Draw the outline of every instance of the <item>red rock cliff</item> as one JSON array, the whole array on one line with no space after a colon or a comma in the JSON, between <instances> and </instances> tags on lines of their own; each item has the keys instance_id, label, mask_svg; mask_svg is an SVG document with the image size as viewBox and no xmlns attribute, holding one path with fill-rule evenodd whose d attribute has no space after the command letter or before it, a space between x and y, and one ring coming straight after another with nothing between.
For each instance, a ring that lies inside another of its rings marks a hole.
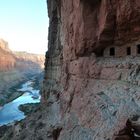
<instances>
[{"instance_id":1,"label":"red rock cliff","mask_svg":"<svg viewBox=\"0 0 140 140\"><path fill-rule=\"evenodd\" d=\"M56 139L63 140L67 140L71 139L76 140L111 140L118 135L119 130L125 127L127 119L140 114L139 105L139 79L139 64L140 57L106 58L103 57L104 49L110 46L126 46L131 43L139 42L140 36L140 4L138 0L133 1L129 0L70 0L72 1L64 0L48 0L50 24L49 41L49 50L46 56L47 57L46 78L44 85L43 97L42 102L47 104L47 106L54 114L52 115L47 113L53 117L46 120L51 123L50 127L53 126L52 135L57 131ZM134 139L128 132L121 134L127 136L127 139ZM56 120L53 123L52 120Z\"/></svg>"},{"instance_id":2,"label":"red rock cliff","mask_svg":"<svg viewBox=\"0 0 140 140\"><path fill-rule=\"evenodd\" d=\"M44 67L44 63L45 57L44 55L36 54L32 54L24 52L13 52L9 49L8 44L8 42L7 42L2 39L0 39L0 71L6 71L16 69L22 71L28 71L32 70L37 73L37 72L42 71L43 67Z\"/></svg>"},{"instance_id":3,"label":"red rock cliff","mask_svg":"<svg viewBox=\"0 0 140 140\"><path fill-rule=\"evenodd\" d=\"M15 60L14 56L11 51L8 47L8 43L5 41L1 39L0 40L0 71L3 71L12 69L15 65Z\"/></svg>"},{"instance_id":4,"label":"red rock cliff","mask_svg":"<svg viewBox=\"0 0 140 140\"><path fill-rule=\"evenodd\" d=\"M61 17L63 37L62 44L64 47L64 53L67 57L67 59L73 59L76 57L81 56L95 52L98 54L96 55L101 55L104 48L109 46L110 45L120 45L129 43L134 41L139 40L140 32L140 28L139 24L140 18L140 4L138 0L130 1L132 0L117 0L119 1L111 0L76 0L72 0L68 2L64 0L62 0L61 3Z\"/></svg>"}]
</instances>

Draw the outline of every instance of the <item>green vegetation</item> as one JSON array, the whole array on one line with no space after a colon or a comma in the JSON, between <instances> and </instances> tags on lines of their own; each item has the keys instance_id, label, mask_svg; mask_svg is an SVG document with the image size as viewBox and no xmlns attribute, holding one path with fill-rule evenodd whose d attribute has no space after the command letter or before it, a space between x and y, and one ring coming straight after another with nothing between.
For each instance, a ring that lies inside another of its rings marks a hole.
<instances>
[{"instance_id":1,"label":"green vegetation","mask_svg":"<svg viewBox=\"0 0 140 140\"><path fill-rule=\"evenodd\" d=\"M22 105L19 106L19 110L23 111L25 115L28 115L32 113L33 112L37 111L39 107L40 103L30 103Z\"/></svg>"}]
</instances>

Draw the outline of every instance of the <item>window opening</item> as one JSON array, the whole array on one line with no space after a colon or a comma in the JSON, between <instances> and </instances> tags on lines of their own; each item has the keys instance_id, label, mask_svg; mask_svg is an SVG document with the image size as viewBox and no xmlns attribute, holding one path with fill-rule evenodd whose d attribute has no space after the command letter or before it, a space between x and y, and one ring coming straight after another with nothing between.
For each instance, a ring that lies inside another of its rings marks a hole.
<instances>
[{"instance_id":1,"label":"window opening","mask_svg":"<svg viewBox=\"0 0 140 140\"><path fill-rule=\"evenodd\" d=\"M131 55L131 47L127 47L127 55Z\"/></svg>"},{"instance_id":2,"label":"window opening","mask_svg":"<svg viewBox=\"0 0 140 140\"><path fill-rule=\"evenodd\" d=\"M138 44L137 47L137 53L140 54L140 44Z\"/></svg>"},{"instance_id":3,"label":"window opening","mask_svg":"<svg viewBox=\"0 0 140 140\"><path fill-rule=\"evenodd\" d=\"M114 56L115 54L115 48L111 47L113 48L110 48L110 56Z\"/></svg>"}]
</instances>

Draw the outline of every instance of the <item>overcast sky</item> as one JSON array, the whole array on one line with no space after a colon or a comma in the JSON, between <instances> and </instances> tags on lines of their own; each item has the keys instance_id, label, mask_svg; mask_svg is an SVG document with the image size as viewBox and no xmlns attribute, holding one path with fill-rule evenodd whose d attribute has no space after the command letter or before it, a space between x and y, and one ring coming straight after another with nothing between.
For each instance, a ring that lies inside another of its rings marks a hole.
<instances>
[{"instance_id":1,"label":"overcast sky","mask_svg":"<svg viewBox=\"0 0 140 140\"><path fill-rule=\"evenodd\" d=\"M47 38L48 26L48 22L47 9L46 0L0 0L0 38L2 38L8 42L9 43L9 47L13 50L20 51L25 51L35 53L42 53L44 54L47 49Z\"/></svg>"}]
</instances>

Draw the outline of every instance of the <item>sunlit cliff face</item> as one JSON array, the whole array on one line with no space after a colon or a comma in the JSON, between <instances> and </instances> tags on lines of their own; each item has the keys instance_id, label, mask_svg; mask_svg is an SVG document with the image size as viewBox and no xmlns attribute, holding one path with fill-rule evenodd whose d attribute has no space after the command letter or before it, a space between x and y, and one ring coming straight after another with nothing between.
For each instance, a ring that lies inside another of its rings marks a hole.
<instances>
[{"instance_id":1,"label":"sunlit cliff face","mask_svg":"<svg viewBox=\"0 0 140 140\"><path fill-rule=\"evenodd\" d=\"M58 139L72 139L76 140L77 138L82 140L87 139L91 140L93 139L98 140L113 139L115 133L122 129L121 128L125 127L127 119L132 115L140 113L137 99L139 88L138 88L139 66L139 58L127 58L127 54L123 57L115 58L115 56L105 58L103 55L104 50L109 47L126 47L128 45L134 45L139 39L140 35L140 31L137 23L140 21L139 15L140 11L138 10L140 6L136 1L120 1L111 0L94 1L86 0L58 1L52 1L48 0L49 8L50 25L49 42L49 51L47 55L48 60L46 62L46 77L43 95L45 101L51 106L48 107L52 112L55 106L58 110L53 112L58 118L53 125L57 127L60 125L62 129L59 133ZM60 95L58 100L51 100L56 94ZM138 89L134 88L136 83ZM61 53L56 53L58 49ZM136 96L132 100L131 99L132 96ZM134 18L137 14L138 18ZM60 74L60 78L56 77ZM50 83L50 87L46 85ZM60 100L60 104L56 101ZM48 123L52 121L48 119ZM132 93L135 90L135 95ZM75 130L71 132L68 130ZM50 105L51 102L54 105ZM120 49L120 54L122 50Z\"/></svg>"},{"instance_id":2,"label":"sunlit cliff face","mask_svg":"<svg viewBox=\"0 0 140 140\"><path fill-rule=\"evenodd\" d=\"M8 47L8 43L5 41L1 39L0 42L0 71L10 70L11 69L15 67L15 63L16 61L11 51Z\"/></svg>"},{"instance_id":3,"label":"sunlit cliff face","mask_svg":"<svg viewBox=\"0 0 140 140\"><path fill-rule=\"evenodd\" d=\"M7 42L2 39L0 39L0 70L3 71L11 70L21 67L24 69L28 70L29 69L34 69L35 67L37 68L39 68L35 70L38 71L38 69L42 69L43 71L44 66L45 56L43 55L31 54L24 52L12 52L9 48L8 42ZM34 67L32 67L33 65Z\"/></svg>"}]
</instances>

